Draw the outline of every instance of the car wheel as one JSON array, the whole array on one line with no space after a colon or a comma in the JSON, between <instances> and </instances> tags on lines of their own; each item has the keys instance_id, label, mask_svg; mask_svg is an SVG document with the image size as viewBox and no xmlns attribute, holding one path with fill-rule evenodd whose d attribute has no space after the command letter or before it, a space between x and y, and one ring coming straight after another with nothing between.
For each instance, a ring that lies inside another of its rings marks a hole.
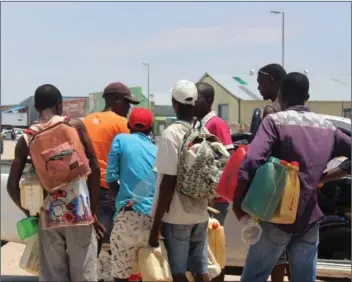
<instances>
[{"instance_id":1,"label":"car wheel","mask_svg":"<svg viewBox=\"0 0 352 282\"><path fill-rule=\"evenodd\" d=\"M320 241L318 249L318 254L320 259L341 260L351 260L351 228L346 226L341 227L331 228L320 232Z\"/></svg>"}]
</instances>

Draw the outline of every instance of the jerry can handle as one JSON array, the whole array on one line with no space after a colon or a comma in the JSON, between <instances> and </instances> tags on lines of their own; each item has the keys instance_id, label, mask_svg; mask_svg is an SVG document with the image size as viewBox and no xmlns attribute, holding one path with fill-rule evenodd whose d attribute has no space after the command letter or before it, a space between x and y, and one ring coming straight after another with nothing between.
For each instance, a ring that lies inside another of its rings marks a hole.
<instances>
[{"instance_id":1,"label":"jerry can handle","mask_svg":"<svg viewBox=\"0 0 352 282\"><path fill-rule=\"evenodd\" d=\"M220 211L215 209L211 207L207 207L207 210L212 213L215 214L220 214Z\"/></svg>"}]
</instances>

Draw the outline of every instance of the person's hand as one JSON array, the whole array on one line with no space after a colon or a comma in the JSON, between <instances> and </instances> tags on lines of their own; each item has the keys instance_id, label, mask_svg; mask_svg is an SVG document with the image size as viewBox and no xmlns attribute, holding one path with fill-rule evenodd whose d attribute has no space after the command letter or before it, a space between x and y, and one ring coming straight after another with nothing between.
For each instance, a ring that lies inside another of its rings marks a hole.
<instances>
[{"instance_id":1,"label":"person's hand","mask_svg":"<svg viewBox=\"0 0 352 282\"><path fill-rule=\"evenodd\" d=\"M240 206L236 205L237 204L233 203L233 208L232 208L238 220L241 220L241 218L248 215L247 213L242 210Z\"/></svg>"},{"instance_id":2,"label":"person's hand","mask_svg":"<svg viewBox=\"0 0 352 282\"><path fill-rule=\"evenodd\" d=\"M148 242L149 246L155 248L159 246L160 234L160 228L155 227L153 226L149 236L149 238Z\"/></svg>"},{"instance_id":3,"label":"person's hand","mask_svg":"<svg viewBox=\"0 0 352 282\"><path fill-rule=\"evenodd\" d=\"M321 181L317 184L317 188L320 188L324 186L324 182L322 181Z\"/></svg>"},{"instance_id":4,"label":"person's hand","mask_svg":"<svg viewBox=\"0 0 352 282\"><path fill-rule=\"evenodd\" d=\"M94 220L93 225L96 232L97 237L98 241L103 239L105 235L106 231L104 227L100 222L95 214L94 213L93 218Z\"/></svg>"}]
</instances>

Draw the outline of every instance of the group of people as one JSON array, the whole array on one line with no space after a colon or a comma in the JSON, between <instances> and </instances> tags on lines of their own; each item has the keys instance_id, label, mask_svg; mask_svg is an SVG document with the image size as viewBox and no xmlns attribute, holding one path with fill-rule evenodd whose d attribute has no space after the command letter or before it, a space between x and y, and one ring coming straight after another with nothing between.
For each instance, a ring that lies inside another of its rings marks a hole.
<instances>
[{"instance_id":1,"label":"group of people","mask_svg":"<svg viewBox=\"0 0 352 282\"><path fill-rule=\"evenodd\" d=\"M158 247L162 235L167 252L170 268L174 282L188 281L185 273L190 270L196 281L211 281L208 272L208 204L221 212L216 217L223 226L230 205L224 198L208 199L193 199L177 192L176 188L180 154L188 130L198 121L198 126L219 139L231 155L234 150L229 127L212 109L215 93L211 84L180 80L171 89L173 109L178 120L165 129L157 147L150 138L153 126L153 113L149 110L138 107L139 102L131 93L129 88L120 82L111 83L104 89L105 109L101 112L91 113L83 121L70 119L68 125L76 128L87 157L91 171L85 182L75 182L54 194L47 193L43 209L46 216L40 215L40 277L42 281L97 281L103 279L98 273L107 263L109 272L116 282L127 281L139 271L136 262L137 250L142 247ZM239 172L239 182L233 206L233 210L239 220L246 215L241 209L241 202L256 170L272 156L288 161L300 162L300 173L301 189L297 219L293 225L277 225L261 221L263 231L259 243L250 246L241 280L245 282L263 282L272 274L272 281L282 281L287 268L291 281L315 281L319 232L319 223L323 217L317 202L316 186L332 175L323 175L325 167L332 158L339 156L351 157L351 139L341 132L330 122L311 112L305 103L309 98L309 80L303 73L287 73L279 64L269 64L258 71L258 89L265 100L272 100L272 104L264 108L264 116ZM62 95L55 86L47 84L39 87L34 94L35 106L39 114L39 122L33 130L40 131L52 126L62 114ZM30 152L31 137L25 133L17 143L8 183L8 191L14 202L28 215L28 211L21 207L19 183ZM90 220L80 221L79 209L72 208L80 194L90 199L82 207L88 211ZM107 260L102 262L103 251ZM44 228L51 224L57 228ZM71 217L65 215L69 210ZM132 104L137 106L130 110Z\"/></svg>"}]
</instances>

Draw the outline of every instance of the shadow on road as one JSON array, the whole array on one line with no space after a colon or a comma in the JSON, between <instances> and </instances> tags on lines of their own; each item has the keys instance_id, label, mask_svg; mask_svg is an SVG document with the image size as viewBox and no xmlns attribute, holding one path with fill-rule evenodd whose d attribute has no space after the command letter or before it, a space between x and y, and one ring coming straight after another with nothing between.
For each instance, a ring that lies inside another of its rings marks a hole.
<instances>
[{"instance_id":1,"label":"shadow on road","mask_svg":"<svg viewBox=\"0 0 352 282\"><path fill-rule=\"evenodd\" d=\"M9 281L20 282L35 282L39 281L39 278L35 276L21 276L5 275L1 275L1 279L0 280L2 281L11 282Z\"/></svg>"}]
</instances>

